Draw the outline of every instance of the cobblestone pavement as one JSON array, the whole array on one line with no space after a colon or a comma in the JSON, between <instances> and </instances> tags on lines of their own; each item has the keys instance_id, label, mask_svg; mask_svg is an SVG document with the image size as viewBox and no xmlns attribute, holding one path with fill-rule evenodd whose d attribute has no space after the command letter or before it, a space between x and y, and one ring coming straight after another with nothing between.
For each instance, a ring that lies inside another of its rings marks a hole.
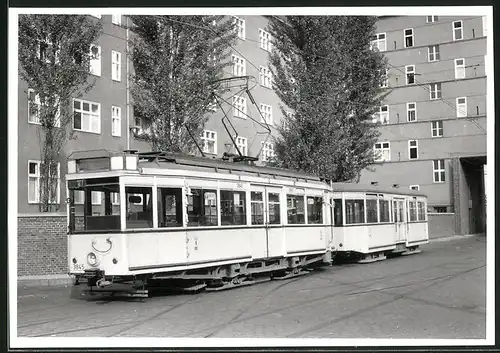
<instances>
[{"instance_id":1,"label":"cobblestone pavement","mask_svg":"<svg viewBox=\"0 0 500 353\"><path fill-rule=\"evenodd\" d=\"M476 236L424 245L420 254L394 258L370 264L347 264L331 266L304 276L281 281L273 281L226 291L156 296L143 300L112 300L108 297L89 298L80 294L84 286L70 287L18 288L18 336L89 336L216 337L280 337L301 338L310 337L333 338L486 338L486 238Z\"/></svg>"}]
</instances>

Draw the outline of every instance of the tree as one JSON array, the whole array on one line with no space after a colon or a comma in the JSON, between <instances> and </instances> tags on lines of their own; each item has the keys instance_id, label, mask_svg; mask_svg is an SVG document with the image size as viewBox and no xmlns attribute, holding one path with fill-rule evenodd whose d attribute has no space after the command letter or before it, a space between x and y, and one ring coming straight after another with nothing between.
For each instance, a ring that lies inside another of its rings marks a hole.
<instances>
[{"instance_id":1,"label":"tree","mask_svg":"<svg viewBox=\"0 0 500 353\"><path fill-rule=\"evenodd\" d=\"M40 124L37 133L40 146L40 165L39 200L40 210L44 212L58 209L57 199L58 183L58 162L61 151L66 141L71 138L73 129L71 125L72 119L71 98L77 98L92 88L95 80L89 79L89 65L91 58L91 46L101 34L101 24L99 20L79 15L19 15L19 48L20 78L28 83L29 114L31 120Z\"/></svg>"},{"instance_id":2,"label":"tree","mask_svg":"<svg viewBox=\"0 0 500 353\"><path fill-rule=\"evenodd\" d=\"M375 31L376 18L361 16L286 16L286 18L270 17L270 31L274 41L274 48L270 57L275 91L284 104L294 112L278 128L278 134L275 140L275 158L272 165L308 172L335 181L346 181L358 178L362 170L374 162L373 147L379 135L376 123L372 123L372 115L377 111L384 96L380 87L386 67L386 62L382 54L370 49L370 40ZM284 116L286 107L282 107Z\"/></svg>"},{"instance_id":3,"label":"tree","mask_svg":"<svg viewBox=\"0 0 500 353\"><path fill-rule=\"evenodd\" d=\"M134 68L133 83L131 91L135 117L140 118L147 132L141 136L149 143L154 151L162 151L194 153L196 145L190 135L198 142L213 101L211 96L215 81L223 76L223 69L229 65L229 48L236 40L236 33L232 19L224 16L130 16L133 23L132 50L131 54Z\"/></svg>"}]
</instances>

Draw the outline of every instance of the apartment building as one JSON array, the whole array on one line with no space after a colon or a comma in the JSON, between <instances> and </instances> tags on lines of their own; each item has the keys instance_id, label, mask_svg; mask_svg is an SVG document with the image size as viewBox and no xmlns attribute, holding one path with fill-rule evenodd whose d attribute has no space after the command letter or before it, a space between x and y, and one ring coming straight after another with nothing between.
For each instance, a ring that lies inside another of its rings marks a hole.
<instances>
[{"instance_id":1,"label":"apartment building","mask_svg":"<svg viewBox=\"0 0 500 353\"><path fill-rule=\"evenodd\" d=\"M483 169L486 162L486 81L485 62L487 62L485 17L476 16L381 16L377 24L377 33L372 40L372 46L383 52L388 60L387 79L381 84L390 92L374 119L381 121L381 135L374 147L378 162L373 172L365 171L362 175L360 183L389 184L399 188L420 190L428 196L430 219L430 232L463 234L485 232L485 206Z\"/></svg>"}]
</instances>

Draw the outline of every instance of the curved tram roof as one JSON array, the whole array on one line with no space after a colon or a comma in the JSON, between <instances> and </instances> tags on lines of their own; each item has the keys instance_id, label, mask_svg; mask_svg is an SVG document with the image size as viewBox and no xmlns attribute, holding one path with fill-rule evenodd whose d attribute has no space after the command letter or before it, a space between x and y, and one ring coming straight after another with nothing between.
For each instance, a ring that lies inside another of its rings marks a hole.
<instances>
[{"instance_id":1,"label":"curved tram roof","mask_svg":"<svg viewBox=\"0 0 500 353\"><path fill-rule=\"evenodd\" d=\"M239 174L238 172L256 174L259 176L272 176L299 179L310 181L324 182L330 184L329 181L307 173L285 169L259 166L242 162L233 162L220 159L194 156L163 152L152 152L132 153L116 152L102 149L100 150L76 151L67 158L73 160L99 159L108 158L118 155L136 155L139 161L138 165L142 168L174 169L211 169L212 172L224 172ZM344 182L332 182L332 186L333 192L356 192L379 193L416 196L427 196L419 191L411 190L404 190L386 185L372 185Z\"/></svg>"}]
</instances>

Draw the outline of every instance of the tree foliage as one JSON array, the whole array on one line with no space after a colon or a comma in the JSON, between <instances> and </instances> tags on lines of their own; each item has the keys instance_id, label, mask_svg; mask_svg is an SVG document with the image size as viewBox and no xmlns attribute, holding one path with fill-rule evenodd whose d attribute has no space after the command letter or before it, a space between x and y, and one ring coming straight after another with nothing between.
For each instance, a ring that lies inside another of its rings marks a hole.
<instances>
[{"instance_id":1,"label":"tree foliage","mask_svg":"<svg viewBox=\"0 0 500 353\"><path fill-rule=\"evenodd\" d=\"M131 90L133 100L134 116L140 118L148 131L141 136L149 142L153 150L189 153L194 153L196 147L190 136L189 132L199 141L212 101L211 96L214 81L223 77L223 68L231 64L228 59L230 46L236 41L236 34L232 19L224 16L130 16L133 23L132 48L131 53L134 67L133 84Z\"/></svg>"},{"instance_id":2,"label":"tree foliage","mask_svg":"<svg viewBox=\"0 0 500 353\"><path fill-rule=\"evenodd\" d=\"M94 81L89 79L90 47L101 34L102 28L100 21L81 15L19 15L19 47L18 51L20 67L19 74L33 92L28 95L30 109L29 114L35 117L40 126L37 130L40 147L41 160L39 192L39 198L40 210L46 212L59 207L56 203L57 197L58 160L62 149L65 143L72 135L72 118L71 99L79 97L92 88Z\"/></svg>"},{"instance_id":3,"label":"tree foliage","mask_svg":"<svg viewBox=\"0 0 500 353\"><path fill-rule=\"evenodd\" d=\"M370 40L375 31L376 18L360 16L286 16L286 18L271 17L270 22L270 31L274 41L274 49L270 57L275 91L284 104L295 112L290 118L285 119L278 129L278 135L275 140L276 159L272 163L276 166L305 171L336 181L345 181L358 178L361 171L372 164L374 159L373 148L378 136L377 125L372 122L372 116L377 110L384 95L380 87L387 63L382 54L370 49ZM284 115L286 107L282 107Z\"/></svg>"}]
</instances>

